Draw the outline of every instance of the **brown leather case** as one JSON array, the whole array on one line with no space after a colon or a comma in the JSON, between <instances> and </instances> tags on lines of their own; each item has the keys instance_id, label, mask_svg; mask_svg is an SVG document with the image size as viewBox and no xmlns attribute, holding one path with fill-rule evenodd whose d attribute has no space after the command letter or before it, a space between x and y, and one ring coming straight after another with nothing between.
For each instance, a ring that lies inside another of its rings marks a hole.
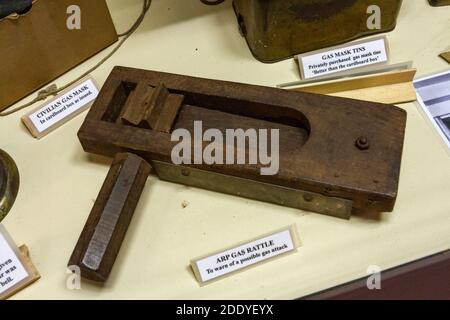
<instances>
[{"instance_id":1,"label":"brown leather case","mask_svg":"<svg viewBox=\"0 0 450 320\"><path fill-rule=\"evenodd\" d=\"M7 19L0 20L0 110L4 109L38 89L118 40L117 35L105 0L38 0L27 14L15 20ZM67 19L71 16L67 12L68 6L77 5L81 10L81 30L69 30L67 26Z\"/></svg>"}]
</instances>

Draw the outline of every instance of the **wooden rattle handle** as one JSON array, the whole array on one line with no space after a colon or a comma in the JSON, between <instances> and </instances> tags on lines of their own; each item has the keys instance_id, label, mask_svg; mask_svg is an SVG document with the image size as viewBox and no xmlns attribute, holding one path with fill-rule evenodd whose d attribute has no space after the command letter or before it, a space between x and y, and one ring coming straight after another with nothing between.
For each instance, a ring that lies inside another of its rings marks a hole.
<instances>
[{"instance_id":1,"label":"wooden rattle handle","mask_svg":"<svg viewBox=\"0 0 450 320\"><path fill-rule=\"evenodd\" d=\"M108 278L112 269L144 187L151 168L148 162L136 155L128 153L121 153L116 155L87 221L69 261L69 267L79 266L82 278L96 282L105 282Z\"/></svg>"}]
</instances>

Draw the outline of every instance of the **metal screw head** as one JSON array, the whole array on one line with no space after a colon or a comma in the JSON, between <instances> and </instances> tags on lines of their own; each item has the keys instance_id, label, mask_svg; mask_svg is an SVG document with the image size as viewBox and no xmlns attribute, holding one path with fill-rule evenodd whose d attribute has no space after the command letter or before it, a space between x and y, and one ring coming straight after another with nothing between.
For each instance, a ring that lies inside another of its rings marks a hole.
<instances>
[{"instance_id":1,"label":"metal screw head","mask_svg":"<svg viewBox=\"0 0 450 320\"><path fill-rule=\"evenodd\" d=\"M185 168L181 170L181 174L184 176L189 176L190 174L190 170Z\"/></svg>"},{"instance_id":2,"label":"metal screw head","mask_svg":"<svg viewBox=\"0 0 450 320\"><path fill-rule=\"evenodd\" d=\"M355 145L358 149L362 150L366 150L369 149L370 145L370 144L367 138L363 136L361 136L356 140Z\"/></svg>"}]
</instances>

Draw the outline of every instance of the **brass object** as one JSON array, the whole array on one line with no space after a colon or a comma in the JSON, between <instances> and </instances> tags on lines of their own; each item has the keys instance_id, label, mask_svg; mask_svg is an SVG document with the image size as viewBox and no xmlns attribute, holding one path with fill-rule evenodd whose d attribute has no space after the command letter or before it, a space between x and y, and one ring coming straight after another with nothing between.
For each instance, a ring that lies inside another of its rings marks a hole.
<instances>
[{"instance_id":1,"label":"brass object","mask_svg":"<svg viewBox=\"0 0 450 320\"><path fill-rule=\"evenodd\" d=\"M449 63L450 63L450 51L448 52L442 53L440 56L446 61Z\"/></svg>"},{"instance_id":2,"label":"brass object","mask_svg":"<svg viewBox=\"0 0 450 320\"><path fill-rule=\"evenodd\" d=\"M254 56L264 62L274 62L291 57L297 54L323 48L356 39L361 37L389 31L395 28L398 14L403 0L234 0L233 3L242 35L246 38L248 44ZM367 21L372 14L369 8L375 8L371 6L379 6L381 16L381 29L369 29Z\"/></svg>"},{"instance_id":3,"label":"brass object","mask_svg":"<svg viewBox=\"0 0 450 320\"><path fill-rule=\"evenodd\" d=\"M45 85L110 45L117 41L117 35L105 0L94 1L86 0L39 0L34 3L27 13L15 20L7 19L0 20L0 37L1 41L0 52L0 78L8 81L0 81L0 111L5 109L29 94ZM73 14L67 12L72 5L78 6L81 11L81 24L80 29L68 29L67 22ZM27 7L27 1L8 1L1 6L3 14L14 12L22 13L23 8Z\"/></svg>"},{"instance_id":4,"label":"brass object","mask_svg":"<svg viewBox=\"0 0 450 320\"><path fill-rule=\"evenodd\" d=\"M431 6L443 6L450 5L450 0L428 0Z\"/></svg>"},{"instance_id":5,"label":"brass object","mask_svg":"<svg viewBox=\"0 0 450 320\"><path fill-rule=\"evenodd\" d=\"M20 182L19 173L16 165L14 161L7 153L0 149L0 222L4 219L9 212L12 207L17 196Z\"/></svg>"},{"instance_id":6,"label":"brass object","mask_svg":"<svg viewBox=\"0 0 450 320\"><path fill-rule=\"evenodd\" d=\"M159 161L152 161L152 166L160 179L163 180L196 187L251 199L263 201L280 205L319 213L344 219L350 219L352 211L353 201L341 198L325 196L320 194L258 181L212 172L195 168L181 166Z\"/></svg>"}]
</instances>

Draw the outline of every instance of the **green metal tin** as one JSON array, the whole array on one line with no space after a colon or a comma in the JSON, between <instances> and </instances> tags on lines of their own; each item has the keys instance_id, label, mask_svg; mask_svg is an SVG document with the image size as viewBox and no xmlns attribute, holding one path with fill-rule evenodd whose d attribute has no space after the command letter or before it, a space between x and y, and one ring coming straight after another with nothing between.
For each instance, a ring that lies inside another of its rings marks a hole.
<instances>
[{"instance_id":1,"label":"green metal tin","mask_svg":"<svg viewBox=\"0 0 450 320\"><path fill-rule=\"evenodd\" d=\"M319 49L353 40L361 37L389 31L394 29L401 6L403 0L234 0L233 4L241 31L247 42L254 56L259 60L265 62L275 62L302 53ZM368 29L368 19L373 16L373 8L379 8L381 29Z\"/></svg>"}]
</instances>

